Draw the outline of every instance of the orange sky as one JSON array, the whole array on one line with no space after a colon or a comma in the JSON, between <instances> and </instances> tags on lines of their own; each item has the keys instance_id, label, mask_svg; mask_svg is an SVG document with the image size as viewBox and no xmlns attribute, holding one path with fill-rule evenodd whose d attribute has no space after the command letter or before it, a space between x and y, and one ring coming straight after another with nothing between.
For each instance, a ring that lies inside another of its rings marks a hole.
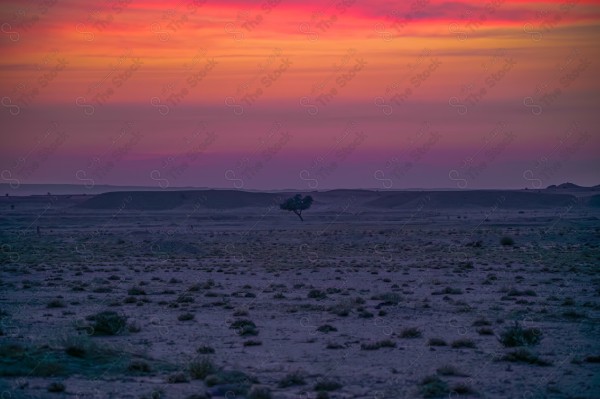
<instances>
[{"instance_id":1,"label":"orange sky","mask_svg":"<svg viewBox=\"0 0 600 399\"><path fill-rule=\"evenodd\" d=\"M152 185L168 157L182 162L185 147L202 140L194 131L200 122L217 135L196 158L168 184L231 187L231 176L246 175L244 188L302 187L307 180L298 177L303 170L318 176L322 187L354 186L377 187L381 181L372 177L394 159L409 159L416 166L396 180L394 187L453 185L448 171L456 170L475 187L525 186L524 174L541 154L551 150L574 121L592 134L573 156L554 155L561 167L553 173L544 172L544 184L571 177L597 185L598 175L589 171L598 164L600 140L596 131L599 84L592 71L597 70L600 6L597 1L416 1L403 3L386 1L255 1L141 1L111 0L97 3L33 0L2 2L0 43L2 150L3 181L20 174L22 182L79 182L80 169L96 176L101 183ZM497 122L505 120L517 136L498 154L478 151ZM134 123L142 136L121 149L115 142L125 122ZM459 165L474 153L486 167L476 174ZM353 121L366 136L353 142L343 126ZM419 126L425 124L441 135L428 147ZM323 156L336 167L328 174L310 165ZM61 141L57 133L45 134L56 121L69 137ZM421 140L423 156L415 156L406 144ZM97 164L114 164L110 171L99 173ZM250 173L246 163L266 165ZM291 139L278 139L283 130L291 132ZM508 165L515 168L508 177L501 173ZM281 128L275 134L268 129L275 124ZM340 136L348 148L339 150Z\"/></svg>"}]
</instances>

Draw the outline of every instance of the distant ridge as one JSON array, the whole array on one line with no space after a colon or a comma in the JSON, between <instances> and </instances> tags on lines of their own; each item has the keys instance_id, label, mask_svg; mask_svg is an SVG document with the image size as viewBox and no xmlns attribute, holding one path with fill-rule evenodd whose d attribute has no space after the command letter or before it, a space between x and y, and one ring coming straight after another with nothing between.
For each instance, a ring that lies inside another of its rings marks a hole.
<instances>
[{"instance_id":1,"label":"distant ridge","mask_svg":"<svg viewBox=\"0 0 600 399\"><path fill-rule=\"evenodd\" d=\"M145 192L152 191L160 192L169 191L188 191L207 190L230 191L233 188L224 188L202 187L183 186L162 188L158 186L125 186L101 184L90 186L83 184L42 184L32 183L12 185L9 183L0 183L0 196L19 196L42 195L49 193L52 195L87 195L91 196L111 192L126 192L141 191ZM377 188L354 189L350 188L342 189L329 189L321 192L330 191L342 190L346 192L352 191L381 192L421 192L426 191L430 192L447 191L463 191L456 188L435 188L427 189L414 187L395 190L384 190ZM544 190L570 190L576 192L581 192L600 191L600 185L589 187L580 186L573 183L568 182L557 185L550 185ZM245 189L246 192L267 193L282 193L305 192L305 189ZM499 191L517 191L520 189L516 188L514 189L500 189ZM538 191L538 189L533 189L529 188L528 191ZM498 191L493 189L488 190Z\"/></svg>"},{"instance_id":2,"label":"distant ridge","mask_svg":"<svg viewBox=\"0 0 600 399\"><path fill-rule=\"evenodd\" d=\"M333 190L320 192L304 192L314 197L314 209L339 208L345 205L376 210L395 209L413 209L422 205L430 209L459 209L480 207L485 208L495 207L507 209L529 209L566 207L576 204L597 206L598 196L582 198L570 194L528 190L484 190L434 191L383 191L361 190ZM141 191L104 193L87 199L75 206L87 209L116 209L122 206L129 209L160 210L189 209L194 207L214 209L234 209L248 207L261 207L276 206L285 198L296 192L255 192L231 190L190 190L188 191Z\"/></svg>"},{"instance_id":3,"label":"distant ridge","mask_svg":"<svg viewBox=\"0 0 600 399\"><path fill-rule=\"evenodd\" d=\"M565 194L555 194L540 192L489 190L478 190L476 191L454 191L410 193L392 193L369 203L367 205L383 208L397 208L405 206L416 206L416 203L427 201L427 206L435 208L453 208L489 207L496 205L500 208L523 209L558 207L568 206L578 199L574 196Z\"/></svg>"},{"instance_id":4,"label":"distant ridge","mask_svg":"<svg viewBox=\"0 0 600 399\"><path fill-rule=\"evenodd\" d=\"M589 187L581 186L570 182L566 182L558 185L550 185L545 189L548 190L558 190L569 191L567 190L574 191L595 191L600 190L600 185L593 186Z\"/></svg>"},{"instance_id":5,"label":"distant ridge","mask_svg":"<svg viewBox=\"0 0 600 399\"><path fill-rule=\"evenodd\" d=\"M130 209L153 210L167 210L185 207L190 209L195 207L229 209L245 207L258 207L271 205L279 195L274 193L264 193L229 190L190 190L188 191L142 191L102 193L89 199L78 205L78 207L92 209L115 209L121 207Z\"/></svg>"},{"instance_id":6,"label":"distant ridge","mask_svg":"<svg viewBox=\"0 0 600 399\"><path fill-rule=\"evenodd\" d=\"M4 196L6 194L12 196L45 195L49 193L52 195L95 195L108 192L125 191L148 191L155 190L160 191L195 190L208 189L204 187L181 187L162 189L158 187L138 186L99 185L87 186L83 184L20 184L16 186L5 183L0 183L0 194Z\"/></svg>"}]
</instances>

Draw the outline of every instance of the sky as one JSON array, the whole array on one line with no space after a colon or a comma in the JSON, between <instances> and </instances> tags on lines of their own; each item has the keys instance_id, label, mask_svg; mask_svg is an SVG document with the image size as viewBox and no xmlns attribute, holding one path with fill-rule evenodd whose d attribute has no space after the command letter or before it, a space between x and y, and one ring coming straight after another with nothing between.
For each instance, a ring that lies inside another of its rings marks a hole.
<instances>
[{"instance_id":1,"label":"sky","mask_svg":"<svg viewBox=\"0 0 600 399\"><path fill-rule=\"evenodd\" d=\"M587 186L600 184L600 82L596 73L600 59L600 2L587 0L535 1L453 1L325 0L197 1L112 0L92 2L68 0L0 1L0 144L1 181L17 191L20 185L32 183L78 184L89 189L101 184L149 186L161 189L186 186L242 189L423 188L483 189L488 188L539 188L568 181Z\"/></svg>"}]
</instances>

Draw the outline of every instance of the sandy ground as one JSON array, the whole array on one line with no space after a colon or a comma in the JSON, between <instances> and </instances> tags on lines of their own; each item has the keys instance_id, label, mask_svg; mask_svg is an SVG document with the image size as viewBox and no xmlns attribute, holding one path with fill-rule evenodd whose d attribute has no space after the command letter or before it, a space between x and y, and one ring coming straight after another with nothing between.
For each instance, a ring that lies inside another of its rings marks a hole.
<instances>
[{"instance_id":1,"label":"sandy ground","mask_svg":"<svg viewBox=\"0 0 600 399\"><path fill-rule=\"evenodd\" d=\"M424 202L402 210L372 210L351 204L306 211L304 224L292 214L270 207L152 211L123 208L99 210L72 208L73 200L59 197L51 202L24 202L12 210L3 202L0 289L0 398L196 398L209 397L246 398L458 398L600 398L600 210L589 208L506 210L497 204L470 210L432 209ZM535 335L534 342L513 347L503 344L503 333L516 324ZM104 334L92 316L104 311L114 312L119 321L113 335ZM514 239L513 246L499 243L504 235Z\"/></svg>"}]
</instances>

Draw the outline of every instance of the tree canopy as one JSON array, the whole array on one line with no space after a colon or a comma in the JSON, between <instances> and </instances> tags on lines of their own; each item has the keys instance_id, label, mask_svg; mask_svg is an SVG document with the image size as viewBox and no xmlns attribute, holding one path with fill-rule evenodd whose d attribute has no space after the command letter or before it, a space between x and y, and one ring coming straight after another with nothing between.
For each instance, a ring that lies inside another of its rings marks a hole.
<instances>
[{"instance_id":1,"label":"tree canopy","mask_svg":"<svg viewBox=\"0 0 600 399\"><path fill-rule=\"evenodd\" d=\"M280 209L294 212L300 219L302 222L303 220L302 215L302 211L310 208L313 202L313 198L309 195L304 197L300 194L296 194L295 196L287 199L282 203L280 205Z\"/></svg>"}]
</instances>

